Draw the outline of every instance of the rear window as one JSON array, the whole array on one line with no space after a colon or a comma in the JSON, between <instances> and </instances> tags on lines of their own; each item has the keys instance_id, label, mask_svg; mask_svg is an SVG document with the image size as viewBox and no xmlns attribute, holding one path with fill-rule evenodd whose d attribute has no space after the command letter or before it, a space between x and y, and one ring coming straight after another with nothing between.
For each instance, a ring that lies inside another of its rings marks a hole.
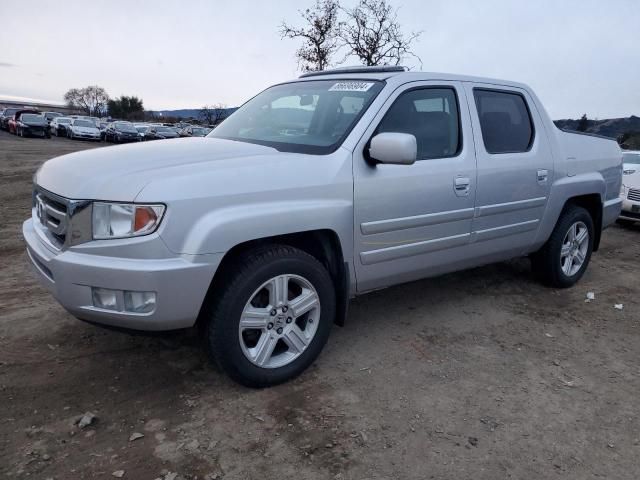
<instances>
[{"instance_id":1,"label":"rear window","mask_svg":"<svg viewBox=\"0 0 640 480\"><path fill-rule=\"evenodd\" d=\"M523 96L517 93L482 89L474 89L474 95L482 132L483 141L487 152L493 154L526 152L530 149L534 138L534 129L529 110Z\"/></svg>"}]
</instances>

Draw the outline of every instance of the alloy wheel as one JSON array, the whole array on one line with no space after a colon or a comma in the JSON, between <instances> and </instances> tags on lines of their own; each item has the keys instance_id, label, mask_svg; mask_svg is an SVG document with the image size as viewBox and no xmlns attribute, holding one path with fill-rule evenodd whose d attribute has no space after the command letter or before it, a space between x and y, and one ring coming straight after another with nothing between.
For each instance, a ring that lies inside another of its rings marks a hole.
<instances>
[{"instance_id":1,"label":"alloy wheel","mask_svg":"<svg viewBox=\"0 0 640 480\"><path fill-rule=\"evenodd\" d=\"M239 324L239 340L243 353L252 364L262 368L278 368L289 364L298 358L310 344L316 334L320 317L320 301L317 291L309 281L302 276L285 274L272 278L256 289L243 309Z\"/></svg>"},{"instance_id":2,"label":"alloy wheel","mask_svg":"<svg viewBox=\"0 0 640 480\"><path fill-rule=\"evenodd\" d=\"M582 267L586 259L589 246L589 232L585 222L579 221L571 225L564 238L561 249L560 260L562 271L566 276L570 277L576 274Z\"/></svg>"}]
</instances>

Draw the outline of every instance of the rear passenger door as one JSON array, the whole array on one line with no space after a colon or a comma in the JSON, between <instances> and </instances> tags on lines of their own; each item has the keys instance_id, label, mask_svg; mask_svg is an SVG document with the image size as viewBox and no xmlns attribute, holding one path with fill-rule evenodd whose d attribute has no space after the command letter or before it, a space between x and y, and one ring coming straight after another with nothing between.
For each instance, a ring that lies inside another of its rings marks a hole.
<instances>
[{"instance_id":1,"label":"rear passenger door","mask_svg":"<svg viewBox=\"0 0 640 480\"><path fill-rule=\"evenodd\" d=\"M494 261L527 253L533 243L547 203L553 171L553 158L541 119L530 96L526 90L514 87L467 83L466 87L474 133L474 139L477 157L477 190L471 242L479 260Z\"/></svg>"},{"instance_id":2,"label":"rear passenger door","mask_svg":"<svg viewBox=\"0 0 640 480\"><path fill-rule=\"evenodd\" d=\"M354 236L356 256L355 265L359 291L365 291L419 278L458 266L466 254L465 248L469 242L474 209L476 167L471 127L464 89L461 83L445 81L425 81L406 84L392 93L375 117L354 151ZM416 163L410 165L375 164L367 158L368 143L374 135L385 132L409 133L416 137L418 150Z\"/></svg>"}]
</instances>

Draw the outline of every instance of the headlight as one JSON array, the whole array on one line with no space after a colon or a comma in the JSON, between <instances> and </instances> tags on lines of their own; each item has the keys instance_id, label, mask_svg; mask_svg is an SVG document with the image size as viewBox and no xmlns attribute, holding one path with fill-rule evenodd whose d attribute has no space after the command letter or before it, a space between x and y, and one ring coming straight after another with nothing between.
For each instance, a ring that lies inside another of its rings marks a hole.
<instances>
[{"instance_id":1,"label":"headlight","mask_svg":"<svg viewBox=\"0 0 640 480\"><path fill-rule=\"evenodd\" d=\"M623 175L631 175L635 173L637 171L634 169L631 168L623 170Z\"/></svg>"},{"instance_id":2,"label":"headlight","mask_svg":"<svg viewBox=\"0 0 640 480\"><path fill-rule=\"evenodd\" d=\"M92 229L93 239L125 238L146 235L155 231L160 223L165 209L165 205L151 205L125 204L98 202L93 202L92 225Z\"/></svg>"}]
</instances>

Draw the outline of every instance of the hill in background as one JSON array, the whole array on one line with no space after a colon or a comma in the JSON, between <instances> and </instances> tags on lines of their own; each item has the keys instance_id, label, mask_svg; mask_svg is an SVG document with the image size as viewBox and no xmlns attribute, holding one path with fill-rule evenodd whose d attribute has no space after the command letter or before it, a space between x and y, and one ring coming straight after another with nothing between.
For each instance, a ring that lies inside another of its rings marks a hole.
<instances>
[{"instance_id":1,"label":"hill in background","mask_svg":"<svg viewBox=\"0 0 640 480\"><path fill-rule=\"evenodd\" d=\"M640 117L632 115L631 117L599 120L587 120L587 127L584 133L590 133L600 135L618 140L622 147L628 149L640 149ZM560 120L555 120L554 122L558 128L566 130L578 131L578 126L581 120L565 119Z\"/></svg>"}]
</instances>

